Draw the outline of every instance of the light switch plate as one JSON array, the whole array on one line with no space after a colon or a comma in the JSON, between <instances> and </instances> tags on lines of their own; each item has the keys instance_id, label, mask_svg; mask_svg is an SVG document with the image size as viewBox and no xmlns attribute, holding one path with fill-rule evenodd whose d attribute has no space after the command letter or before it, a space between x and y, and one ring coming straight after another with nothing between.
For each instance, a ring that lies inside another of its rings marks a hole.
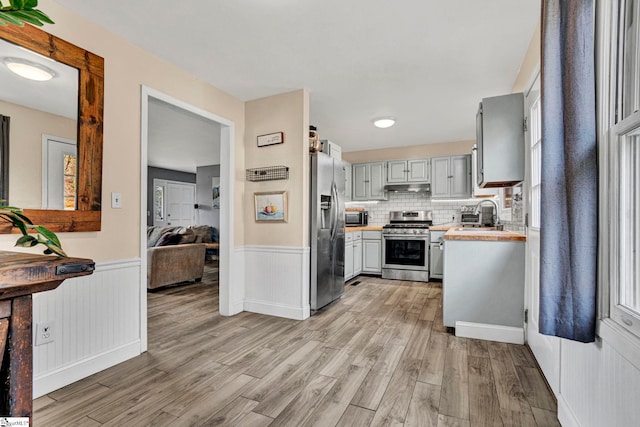
<instances>
[{"instance_id":1,"label":"light switch plate","mask_svg":"<svg viewBox=\"0 0 640 427\"><path fill-rule=\"evenodd\" d=\"M120 192L112 192L111 195L111 207L115 209L116 208L121 208L122 206L122 196Z\"/></svg>"}]
</instances>

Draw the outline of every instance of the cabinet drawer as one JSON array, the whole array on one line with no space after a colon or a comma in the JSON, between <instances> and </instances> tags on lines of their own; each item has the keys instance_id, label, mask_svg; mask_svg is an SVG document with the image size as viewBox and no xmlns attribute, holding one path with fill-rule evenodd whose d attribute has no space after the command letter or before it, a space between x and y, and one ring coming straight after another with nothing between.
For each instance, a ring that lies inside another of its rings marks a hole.
<instances>
[{"instance_id":1,"label":"cabinet drawer","mask_svg":"<svg viewBox=\"0 0 640 427\"><path fill-rule=\"evenodd\" d=\"M346 232L345 235L345 243L347 242L351 242L353 241L354 233L352 232Z\"/></svg>"},{"instance_id":2,"label":"cabinet drawer","mask_svg":"<svg viewBox=\"0 0 640 427\"><path fill-rule=\"evenodd\" d=\"M382 233L381 231L373 230L366 230L362 231L362 237L363 239L372 240L381 240L382 238Z\"/></svg>"}]
</instances>

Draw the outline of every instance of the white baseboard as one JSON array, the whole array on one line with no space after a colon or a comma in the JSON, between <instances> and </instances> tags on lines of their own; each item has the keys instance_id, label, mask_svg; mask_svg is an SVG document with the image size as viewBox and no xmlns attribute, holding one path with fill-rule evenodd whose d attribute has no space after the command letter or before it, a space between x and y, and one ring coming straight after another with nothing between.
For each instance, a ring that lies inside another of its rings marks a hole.
<instances>
[{"instance_id":1,"label":"white baseboard","mask_svg":"<svg viewBox=\"0 0 640 427\"><path fill-rule=\"evenodd\" d=\"M310 306L307 306L306 309L298 307L279 304L268 302L252 300L245 300L244 306L244 310L250 312L298 320L303 320L309 317L310 313Z\"/></svg>"},{"instance_id":2,"label":"white baseboard","mask_svg":"<svg viewBox=\"0 0 640 427\"><path fill-rule=\"evenodd\" d=\"M455 326L455 332L456 336L470 338L518 344L524 344L524 329L522 328L494 325L468 322L456 321Z\"/></svg>"},{"instance_id":3,"label":"white baseboard","mask_svg":"<svg viewBox=\"0 0 640 427\"><path fill-rule=\"evenodd\" d=\"M33 395L34 399L101 371L139 355L140 353L140 340L136 341L91 357L76 362L72 364L34 378L33 389Z\"/></svg>"},{"instance_id":4,"label":"white baseboard","mask_svg":"<svg viewBox=\"0 0 640 427\"><path fill-rule=\"evenodd\" d=\"M558 420L563 427L580 427L580 424L574 413L562 395L561 394L557 396L558 410Z\"/></svg>"}]
</instances>

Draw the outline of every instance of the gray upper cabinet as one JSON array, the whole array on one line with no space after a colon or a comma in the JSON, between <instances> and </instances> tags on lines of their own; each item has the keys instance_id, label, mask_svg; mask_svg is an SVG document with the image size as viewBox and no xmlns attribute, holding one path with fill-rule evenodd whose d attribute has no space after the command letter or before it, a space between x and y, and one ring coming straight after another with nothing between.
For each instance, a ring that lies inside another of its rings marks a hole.
<instances>
[{"instance_id":1,"label":"gray upper cabinet","mask_svg":"<svg viewBox=\"0 0 640 427\"><path fill-rule=\"evenodd\" d=\"M384 187L386 180L386 168L384 162L376 162L372 163L352 164L352 176L353 180L352 191L352 200L386 200L386 194Z\"/></svg>"},{"instance_id":2,"label":"gray upper cabinet","mask_svg":"<svg viewBox=\"0 0 640 427\"><path fill-rule=\"evenodd\" d=\"M352 169L351 164L345 161L343 161L343 166L345 173L345 201L351 201L352 199Z\"/></svg>"},{"instance_id":3,"label":"gray upper cabinet","mask_svg":"<svg viewBox=\"0 0 640 427\"><path fill-rule=\"evenodd\" d=\"M431 159L417 159L413 160L405 160L387 161L387 183L392 184L414 182L429 183L431 178L431 173L430 169L431 163Z\"/></svg>"},{"instance_id":4,"label":"gray upper cabinet","mask_svg":"<svg viewBox=\"0 0 640 427\"><path fill-rule=\"evenodd\" d=\"M471 196L471 155L458 155L456 156L439 157L431 159L431 190L433 199L442 198L467 198Z\"/></svg>"},{"instance_id":5,"label":"gray upper cabinet","mask_svg":"<svg viewBox=\"0 0 640 427\"><path fill-rule=\"evenodd\" d=\"M477 182L480 187L509 187L524 181L524 97L522 93L515 93L496 97L483 98L476 117L477 137Z\"/></svg>"}]
</instances>

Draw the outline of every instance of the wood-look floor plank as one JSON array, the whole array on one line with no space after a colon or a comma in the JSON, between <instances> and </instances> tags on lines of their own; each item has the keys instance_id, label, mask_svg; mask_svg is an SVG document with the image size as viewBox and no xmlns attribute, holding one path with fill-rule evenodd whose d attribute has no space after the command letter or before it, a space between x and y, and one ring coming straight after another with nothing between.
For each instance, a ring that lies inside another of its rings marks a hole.
<instances>
[{"instance_id":1,"label":"wood-look floor plank","mask_svg":"<svg viewBox=\"0 0 640 427\"><path fill-rule=\"evenodd\" d=\"M423 359L418 378L419 381L436 385L442 385L442 381L444 373L444 364L448 341L448 335L440 333L432 333L430 336L427 348Z\"/></svg>"},{"instance_id":2,"label":"wood-look floor plank","mask_svg":"<svg viewBox=\"0 0 640 427\"><path fill-rule=\"evenodd\" d=\"M482 357L468 356L469 380L469 403L470 421L473 426L484 427L503 427L501 416L500 405L492 375L490 359Z\"/></svg>"},{"instance_id":3,"label":"wood-look floor plank","mask_svg":"<svg viewBox=\"0 0 640 427\"><path fill-rule=\"evenodd\" d=\"M352 405L349 405L343 414L336 427L368 427L370 424L375 414L375 412L367 409Z\"/></svg>"},{"instance_id":4,"label":"wood-look floor plank","mask_svg":"<svg viewBox=\"0 0 640 427\"><path fill-rule=\"evenodd\" d=\"M438 418L438 427L470 427L470 421L461 419L440 414Z\"/></svg>"},{"instance_id":5,"label":"wood-look floor plank","mask_svg":"<svg viewBox=\"0 0 640 427\"><path fill-rule=\"evenodd\" d=\"M558 420L556 412L538 408L531 407L537 426L540 427L560 427L561 425Z\"/></svg>"},{"instance_id":6,"label":"wood-look floor plank","mask_svg":"<svg viewBox=\"0 0 640 427\"><path fill-rule=\"evenodd\" d=\"M531 352L527 346L523 345L509 344L508 346L513 362L515 366L524 366L532 368L537 368L537 364Z\"/></svg>"},{"instance_id":7,"label":"wood-look floor plank","mask_svg":"<svg viewBox=\"0 0 640 427\"><path fill-rule=\"evenodd\" d=\"M525 347L456 338L442 325L442 284L384 280L378 277L361 276L359 286L346 286L344 297L303 322L244 312L232 317L220 316L215 308L218 304L217 271L213 275L208 262L203 284L186 284L148 292L149 352L35 400L34 425L50 427L128 425L178 426L183 425L285 426L324 425L332 426L407 425L470 426L483 425L475 419L495 418L494 404L481 402L499 400L501 420L505 427L539 427L536 423L553 425L555 412L544 409L547 401L539 380L530 369L535 369ZM492 380L496 388L494 398L488 397ZM376 409L359 407L352 402Z\"/></svg>"},{"instance_id":8,"label":"wood-look floor plank","mask_svg":"<svg viewBox=\"0 0 640 427\"><path fill-rule=\"evenodd\" d=\"M361 407L376 410L399 363L405 347L397 345L387 345L383 350L379 357L355 395L351 403Z\"/></svg>"},{"instance_id":9,"label":"wood-look floor plank","mask_svg":"<svg viewBox=\"0 0 640 427\"><path fill-rule=\"evenodd\" d=\"M462 419L469 419L469 399L467 354L466 343L466 339L453 336L450 336L448 342L445 358L444 370L440 406L440 414Z\"/></svg>"},{"instance_id":10,"label":"wood-look floor plank","mask_svg":"<svg viewBox=\"0 0 640 427\"><path fill-rule=\"evenodd\" d=\"M337 381L337 379L321 375L316 375L304 388L296 398L296 399L290 402L287 407L282 410L271 425L271 427L282 426L299 426L304 425L307 420L324 397L333 387Z\"/></svg>"},{"instance_id":11,"label":"wood-look floor plank","mask_svg":"<svg viewBox=\"0 0 640 427\"><path fill-rule=\"evenodd\" d=\"M406 419L404 423L404 427L437 427L438 423L438 418L440 395L441 387L436 385L419 382L417 382L410 403Z\"/></svg>"},{"instance_id":12,"label":"wood-look floor plank","mask_svg":"<svg viewBox=\"0 0 640 427\"><path fill-rule=\"evenodd\" d=\"M266 427L272 425L273 419L263 415L252 412L248 414L242 419L233 427Z\"/></svg>"},{"instance_id":13,"label":"wood-look floor plank","mask_svg":"<svg viewBox=\"0 0 640 427\"><path fill-rule=\"evenodd\" d=\"M527 399L532 408L534 407L548 410L554 412L557 410L556 402L553 398L549 391L545 381L540 371L536 368L521 366L515 366L517 374Z\"/></svg>"},{"instance_id":14,"label":"wood-look floor plank","mask_svg":"<svg viewBox=\"0 0 640 427\"><path fill-rule=\"evenodd\" d=\"M349 405L349 403L364 380L369 370L358 366L352 365L344 376L338 380L325 396L321 400L311 415L304 424L310 427L336 426L342 416Z\"/></svg>"}]
</instances>

